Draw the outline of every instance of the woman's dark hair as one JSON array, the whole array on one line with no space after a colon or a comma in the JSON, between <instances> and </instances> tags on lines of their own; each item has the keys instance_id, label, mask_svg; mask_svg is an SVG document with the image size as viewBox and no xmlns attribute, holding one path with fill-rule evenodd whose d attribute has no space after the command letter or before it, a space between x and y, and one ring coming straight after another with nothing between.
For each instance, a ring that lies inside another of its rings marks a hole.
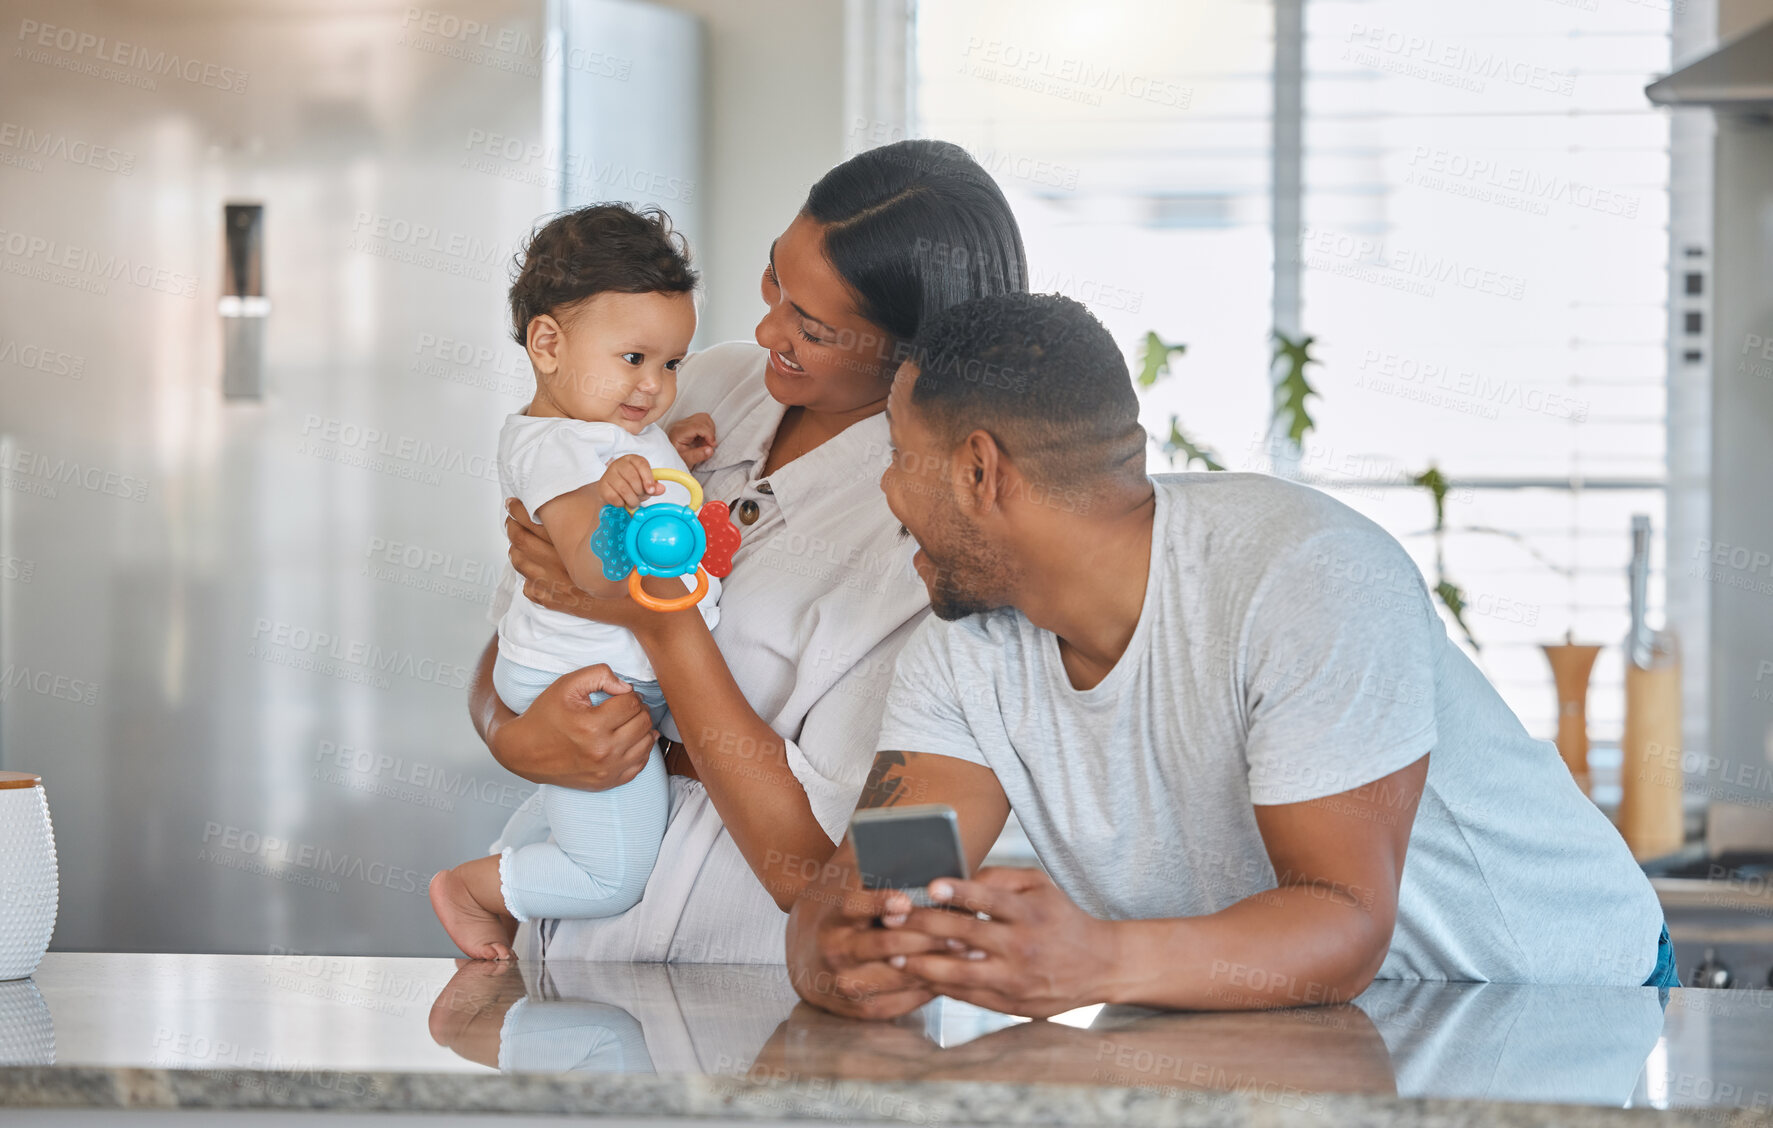
<instances>
[{"instance_id":1,"label":"woman's dark hair","mask_svg":"<svg viewBox=\"0 0 1773 1128\"><path fill-rule=\"evenodd\" d=\"M960 146L940 140L913 138L865 151L834 167L812 187L802 212L824 227L825 255L859 300L860 313L906 346L926 321L946 308L976 297L1028 290L1026 259L1018 226L1004 195L988 173Z\"/></svg>"},{"instance_id":2,"label":"woman's dark hair","mask_svg":"<svg viewBox=\"0 0 1773 1128\"><path fill-rule=\"evenodd\" d=\"M691 267L687 241L673 229L666 213L655 206L635 211L621 204L590 205L558 215L532 233L519 257L509 296L513 336L519 344L527 345L527 327L535 317L550 314L599 293L678 293L694 291L699 276Z\"/></svg>"}]
</instances>

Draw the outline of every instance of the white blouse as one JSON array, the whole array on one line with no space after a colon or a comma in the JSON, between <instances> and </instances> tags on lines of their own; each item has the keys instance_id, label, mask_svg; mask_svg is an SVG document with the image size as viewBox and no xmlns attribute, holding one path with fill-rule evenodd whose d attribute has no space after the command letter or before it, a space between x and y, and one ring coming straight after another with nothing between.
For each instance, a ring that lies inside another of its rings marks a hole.
<instances>
[{"instance_id":1,"label":"white blouse","mask_svg":"<svg viewBox=\"0 0 1773 1128\"><path fill-rule=\"evenodd\" d=\"M713 634L741 691L758 715L785 741L789 765L806 793L813 815L833 841L840 840L874 758L875 740L897 652L928 611L927 591L909 563L916 544L902 536L877 484L891 457L885 416L868 417L763 479L756 477L786 409L769 395L763 378L768 353L753 343L729 342L685 358L670 421L705 411L716 421L717 447L696 472L708 499L728 501L741 538ZM729 836L700 782L672 775L672 811L657 863L640 903L620 917L524 923L514 949L521 958L740 963L784 962L785 913L778 909ZM540 839L546 829L533 796L511 819L492 852ZM491 611L495 622L517 581L510 569Z\"/></svg>"}]
</instances>

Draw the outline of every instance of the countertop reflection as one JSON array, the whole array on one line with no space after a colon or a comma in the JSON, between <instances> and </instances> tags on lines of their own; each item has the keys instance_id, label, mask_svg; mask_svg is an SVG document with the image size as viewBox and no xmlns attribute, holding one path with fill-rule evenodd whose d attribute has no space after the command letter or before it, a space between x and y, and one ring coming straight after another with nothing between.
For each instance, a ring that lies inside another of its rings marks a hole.
<instances>
[{"instance_id":1,"label":"countertop reflection","mask_svg":"<svg viewBox=\"0 0 1773 1128\"><path fill-rule=\"evenodd\" d=\"M1576 1105L1592 1106L1583 1119L1625 1108L1766 1110L1773 1105L1773 993L1380 982L1350 1005L1255 1013L1166 1013L1134 1008L1091 1008L1036 1023L941 999L893 1023L867 1024L836 1018L798 1002L782 967L582 963L494 964L430 959L52 953L32 979L0 984L0 1104L52 1107L278 1107L404 1111L492 1110L783 1119L807 1117L954 1123L1113 1120L1206 1123L1240 1106L1260 1105L1266 1118L1418 1120L1446 1101L1480 1102L1498 1121L1568 1123Z\"/></svg>"}]
</instances>

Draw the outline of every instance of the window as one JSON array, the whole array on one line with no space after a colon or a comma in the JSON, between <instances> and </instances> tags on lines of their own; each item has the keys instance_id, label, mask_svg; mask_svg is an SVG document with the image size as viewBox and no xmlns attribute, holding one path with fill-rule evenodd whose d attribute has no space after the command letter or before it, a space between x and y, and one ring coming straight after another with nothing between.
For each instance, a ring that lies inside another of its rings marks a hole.
<instances>
[{"instance_id":1,"label":"window","mask_svg":"<svg viewBox=\"0 0 1773 1128\"><path fill-rule=\"evenodd\" d=\"M1625 635L1630 515L1641 511L1665 528L1669 123L1642 92L1669 61L1669 15L1651 6L1514 0L1477 5L1423 5L1394 0L1311 0L1305 6L1303 326L1321 339L1323 403L1306 460L1332 466L1341 455L1380 452L1398 476L1434 463L1458 484L1447 518L1452 527L1506 531L1453 533L1446 543L1447 571L1464 588L1485 671L1533 732L1552 735L1555 705L1540 644L1572 632L1579 641L1615 644ZM1358 487L1333 491L1401 537L1433 581L1433 544L1415 533L1430 524L1431 508L1419 489ZM1588 704L1592 734L1616 737L1623 719L1621 654L1616 646L1602 654Z\"/></svg>"},{"instance_id":2,"label":"window","mask_svg":"<svg viewBox=\"0 0 1773 1128\"><path fill-rule=\"evenodd\" d=\"M1089 6L1009 0L919 0L914 35L913 132L961 142L996 175L1024 223L1035 289L1064 291L1092 306L1134 360L1147 330L1189 348L1147 400L1147 427L1165 432L1171 414L1229 467L1287 473L1319 485L1392 531L1435 583L1431 499L1407 479L1434 463L1450 480L1446 574L1464 588L1480 663L1531 732L1552 736L1556 709L1541 643L1574 638L1606 645L1590 694L1590 729L1598 745L1617 738L1623 715L1619 642L1625 633L1629 515L1643 511L1663 529L1667 463L1669 122L1644 99L1643 86L1670 64L1669 6L1595 0L1511 0L1448 6L1386 0L1267 0L1191 5L1135 0ZM1269 361L1278 294L1295 295L1299 328L1315 337L1315 429L1298 460L1271 457ZM1294 253L1274 255L1274 216L1299 216ZM1659 608L1663 565L1658 537L1651 606Z\"/></svg>"}]
</instances>

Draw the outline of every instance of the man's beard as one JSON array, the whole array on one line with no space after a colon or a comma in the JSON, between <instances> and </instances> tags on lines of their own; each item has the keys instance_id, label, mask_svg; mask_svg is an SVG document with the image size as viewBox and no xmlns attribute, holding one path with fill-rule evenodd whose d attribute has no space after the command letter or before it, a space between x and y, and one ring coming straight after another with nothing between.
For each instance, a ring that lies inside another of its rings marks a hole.
<instances>
[{"instance_id":1,"label":"man's beard","mask_svg":"<svg viewBox=\"0 0 1773 1128\"><path fill-rule=\"evenodd\" d=\"M930 592L931 610L941 620L952 621L994 610L1007 605L1007 597L997 594L1009 590L1009 581L1015 569L1012 562L1000 552L980 544L974 529L957 511L944 515L938 523L943 547L940 556L925 545L923 550L933 577Z\"/></svg>"},{"instance_id":2,"label":"man's beard","mask_svg":"<svg viewBox=\"0 0 1773 1128\"><path fill-rule=\"evenodd\" d=\"M959 587L953 573L932 562L932 566L937 568L934 589L930 595L932 612L939 618L946 621L953 621L993 610L1001 605L969 593Z\"/></svg>"}]
</instances>

